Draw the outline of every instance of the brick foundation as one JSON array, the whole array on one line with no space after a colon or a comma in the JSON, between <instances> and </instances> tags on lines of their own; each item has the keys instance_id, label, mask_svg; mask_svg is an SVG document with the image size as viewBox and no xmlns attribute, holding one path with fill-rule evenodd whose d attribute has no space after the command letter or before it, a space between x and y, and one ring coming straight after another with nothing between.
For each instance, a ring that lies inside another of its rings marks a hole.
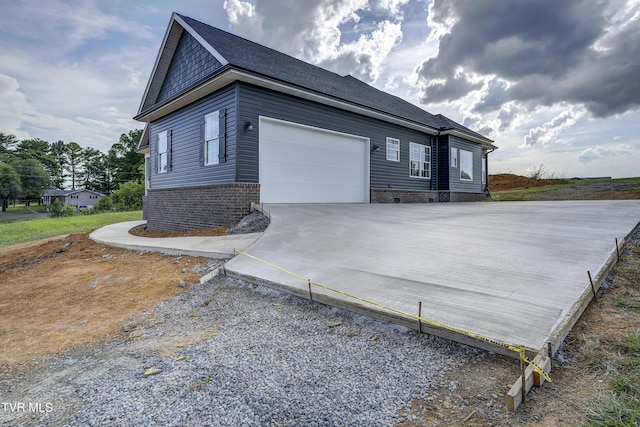
<instances>
[{"instance_id":1,"label":"brick foundation","mask_svg":"<svg viewBox=\"0 0 640 427\"><path fill-rule=\"evenodd\" d=\"M465 202L480 201L486 199L487 195L483 193L475 193L453 192L449 192L449 202Z\"/></svg>"},{"instance_id":2,"label":"brick foundation","mask_svg":"<svg viewBox=\"0 0 640 427\"><path fill-rule=\"evenodd\" d=\"M233 226L243 217L250 213L251 202L260 202L260 184L246 183L232 183L227 184L181 188L161 189L149 189L144 201L143 216L147 221L147 227L149 231L166 231L189 230L219 226Z\"/></svg>"},{"instance_id":3,"label":"brick foundation","mask_svg":"<svg viewBox=\"0 0 640 427\"><path fill-rule=\"evenodd\" d=\"M438 202L438 191L432 191L409 190L395 189L382 189L372 188L370 191L370 199L371 203L429 203Z\"/></svg>"},{"instance_id":4,"label":"brick foundation","mask_svg":"<svg viewBox=\"0 0 640 427\"><path fill-rule=\"evenodd\" d=\"M468 193L460 192L438 191L405 190L399 189L380 189L372 188L370 191L370 199L371 203L409 203L466 202L483 200L486 196L484 193Z\"/></svg>"}]
</instances>

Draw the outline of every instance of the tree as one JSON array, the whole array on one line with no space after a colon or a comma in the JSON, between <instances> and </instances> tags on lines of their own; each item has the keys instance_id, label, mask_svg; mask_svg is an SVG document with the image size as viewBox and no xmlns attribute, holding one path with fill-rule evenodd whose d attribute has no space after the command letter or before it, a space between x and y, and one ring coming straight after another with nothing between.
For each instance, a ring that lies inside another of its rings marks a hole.
<instances>
[{"instance_id":1,"label":"tree","mask_svg":"<svg viewBox=\"0 0 640 427\"><path fill-rule=\"evenodd\" d=\"M16 198L19 196L21 190L20 179L16 171L9 165L4 163L0 163L0 189L1 211L5 213L8 206L8 200Z\"/></svg>"},{"instance_id":2,"label":"tree","mask_svg":"<svg viewBox=\"0 0 640 427\"><path fill-rule=\"evenodd\" d=\"M57 163L57 172L51 176L51 179L54 187L58 189L64 189L65 180L67 176L65 172L67 168L67 159L66 154L67 148L65 142L61 140L58 140L50 145L50 153L52 157Z\"/></svg>"},{"instance_id":3,"label":"tree","mask_svg":"<svg viewBox=\"0 0 640 427\"><path fill-rule=\"evenodd\" d=\"M44 193L45 188L50 187L51 183L50 176L37 159L17 159L10 164L19 176L22 192L21 196L25 202L27 206L33 201L40 201Z\"/></svg>"},{"instance_id":4,"label":"tree","mask_svg":"<svg viewBox=\"0 0 640 427\"><path fill-rule=\"evenodd\" d=\"M72 182L72 190L76 190L76 185L82 172L82 154L83 150L81 146L75 142L68 142L66 152L67 166L67 170L70 174Z\"/></svg>"},{"instance_id":5,"label":"tree","mask_svg":"<svg viewBox=\"0 0 640 427\"><path fill-rule=\"evenodd\" d=\"M143 130L139 129L137 130L131 130L126 134L122 133L118 143L113 144L109 152L114 163L115 172L113 180L117 183L124 183L128 181L134 181L141 182L144 174L139 172L139 167L144 164L144 155L137 153L137 150Z\"/></svg>"},{"instance_id":6,"label":"tree","mask_svg":"<svg viewBox=\"0 0 640 427\"><path fill-rule=\"evenodd\" d=\"M19 142L15 135L9 134L0 133L0 162L8 163L10 161L12 153L12 148Z\"/></svg>"},{"instance_id":7,"label":"tree","mask_svg":"<svg viewBox=\"0 0 640 427\"><path fill-rule=\"evenodd\" d=\"M107 193L111 191L110 174L110 169L107 163L108 160L107 155L100 151L90 147L84 148L83 157L84 170L82 174L82 184L85 189Z\"/></svg>"},{"instance_id":8,"label":"tree","mask_svg":"<svg viewBox=\"0 0 640 427\"><path fill-rule=\"evenodd\" d=\"M46 141L38 138L22 140L16 147L14 155L14 158L23 159L35 159L43 166L50 176L58 175L58 163L50 153L50 144Z\"/></svg>"}]
</instances>

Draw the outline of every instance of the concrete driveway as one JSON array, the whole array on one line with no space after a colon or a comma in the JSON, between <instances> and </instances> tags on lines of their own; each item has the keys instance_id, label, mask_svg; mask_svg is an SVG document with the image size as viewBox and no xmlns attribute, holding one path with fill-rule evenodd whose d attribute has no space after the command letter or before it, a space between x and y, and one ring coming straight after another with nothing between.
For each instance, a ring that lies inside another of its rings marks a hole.
<instances>
[{"instance_id":1,"label":"concrete driveway","mask_svg":"<svg viewBox=\"0 0 640 427\"><path fill-rule=\"evenodd\" d=\"M616 253L615 238L622 242L640 221L640 201L511 202L496 203L265 205L272 218L270 228L246 252L316 282L410 313L418 314L418 304L422 302L422 317L502 343L539 351L557 335L560 328L572 328L567 322L585 298L590 299L591 290L587 270L596 278ZM304 297L308 297L308 282L245 256L237 256L226 264L227 273L270 285ZM416 321L361 302L314 287L314 299L418 328ZM445 331L441 335L489 349L494 348L464 336L452 336Z\"/></svg>"}]
</instances>

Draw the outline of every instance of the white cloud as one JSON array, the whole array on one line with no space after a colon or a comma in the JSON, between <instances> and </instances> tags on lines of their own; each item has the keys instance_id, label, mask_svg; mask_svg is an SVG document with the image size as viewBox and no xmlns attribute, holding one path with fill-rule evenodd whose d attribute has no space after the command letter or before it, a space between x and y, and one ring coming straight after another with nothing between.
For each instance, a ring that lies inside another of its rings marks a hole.
<instances>
[{"instance_id":1,"label":"white cloud","mask_svg":"<svg viewBox=\"0 0 640 427\"><path fill-rule=\"evenodd\" d=\"M629 156L633 156L636 158L640 158L640 150L632 145L624 143L613 145L598 145L585 149L579 154L578 159L581 163L588 163L599 160L614 157Z\"/></svg>"},{"instance_id":2,"label":"white cloud","mask_svg":"<svg viewBox=\"0 0 640 427\"><path fill-rule=\"evenodd\" d=\"M577 108L571 107L568 111L564 111L550 121L546 122L541 126L531 129L528 134L524 138L524 142L521 147L531 146L538 144L545 144L550 141L565 129L575 124L577 120L586 114L585 111Z\"/></svg>"}]
</instances>

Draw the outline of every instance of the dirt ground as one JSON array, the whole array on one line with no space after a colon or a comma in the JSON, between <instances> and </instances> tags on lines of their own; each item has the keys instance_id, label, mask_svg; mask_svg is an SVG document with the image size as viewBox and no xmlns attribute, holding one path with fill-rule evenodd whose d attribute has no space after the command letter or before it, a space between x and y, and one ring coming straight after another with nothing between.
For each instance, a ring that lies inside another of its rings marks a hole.
<instances>
[{"instance_id":1,"label":"dirt ground","mask_svg":"<svg viewBox=\"0 0 640 427\"><path fill-rule=\"evenodd\" d=\"M207 259L184 256L180 257L115 248L92 242L86 234L75 234L1 249L0 250L0 366L13 367L30 360L89 343L104 342L116 339L137 339L125 328L136 315L148 310L161 301L172 298L212 268ZM446 381L453 386L443 389L436 400L409 402L416 419L402 423L403 427L461 425L465 426L521 425L540 426L582 425L589 412L601 406L608 396L610 365L618 356L613 342L640 328L640 310L621 305L620 301L640 301L640 238L627 252L599 293L597 301L592 302L568 337L566 344L553 362L552 382L530 392L524 405L515 414L506 411L505 394L519 374L519 363L515 360L488 353L478 363L470 364L463 360L452 360L451 364L457 368L446 374ZM631 277L620 274L623 270L636 271Z\"/></svg>"},{"instance_id":2,"label":"dirt ground","mask_svg":"<svg viewBox=\"0 0 640 427\"><path fill-rule=\"evenodd\" d=\"M523 176L512 174L496 174L494 175L489 175L489 187L492 192L496 192L517 189L523 189L556 185L552 182L547 180L538 180Z\"/></svg>"},{"instance_id":3,"label":"dirt ground","mask_svg":"<svg viewBox=\"0 0 640 427\"><path fill-rule=\"evenodd\" d=\"M74 234L69 236L50 239L0 249L0 364L14 365L35 358L80 345L113 339L119 336L121 327L134 314L151 308L161 300L174 297L180 290L201 277L209 260L204 258L180 257L121 249L95 243L89 239L87 234Z\"/></svg>"}]
</instances>

